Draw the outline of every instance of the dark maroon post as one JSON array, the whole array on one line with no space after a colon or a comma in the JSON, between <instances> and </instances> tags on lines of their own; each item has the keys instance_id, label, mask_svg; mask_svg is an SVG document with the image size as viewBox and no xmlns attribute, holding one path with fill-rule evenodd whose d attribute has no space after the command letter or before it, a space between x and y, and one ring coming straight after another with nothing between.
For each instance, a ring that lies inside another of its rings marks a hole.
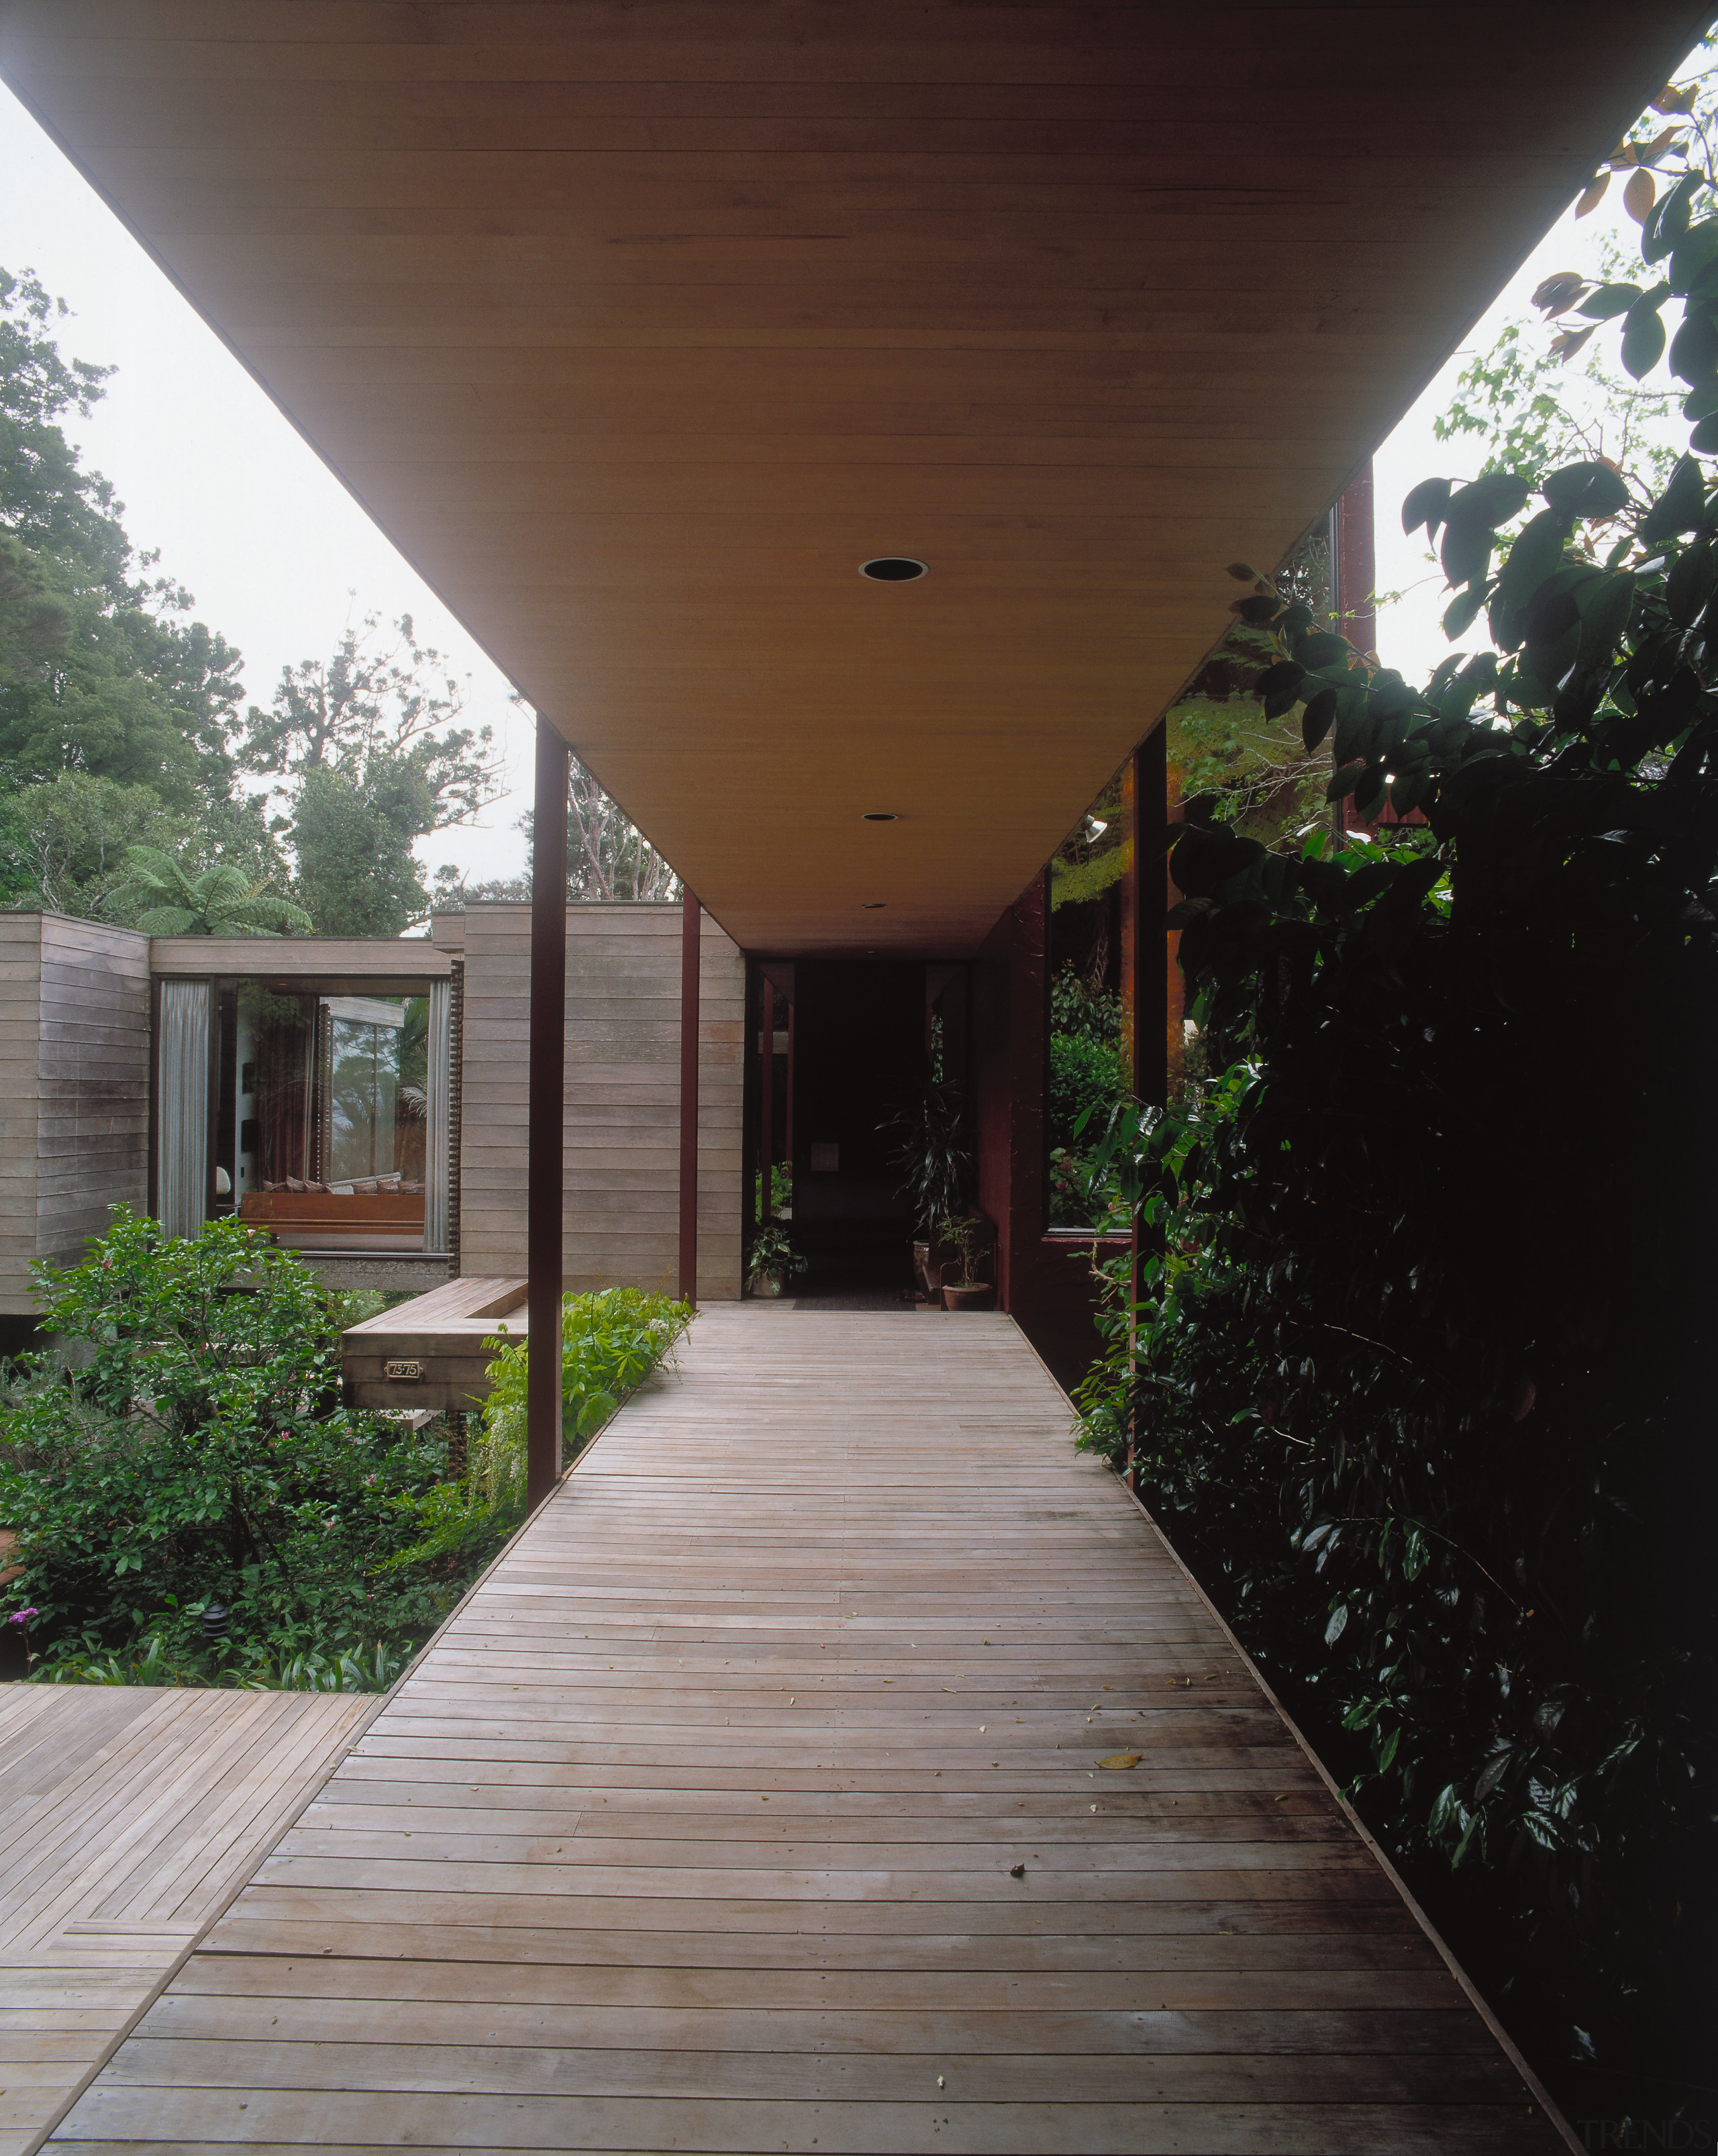
<instances>
[{"instance_id":1,"label":"dark maroon post","mask_svg":"<svg viewBox=\"0 0 1718 2156\"><path fill-rule=\"evenodd\" d=\"M697 1284L700 986L701 950L701 904L695 896L688 890L683 898L682 966L680 1035L679 1295L695 1307Z\"/></svg>"},{"instance_id":2,"label":"dark maroon post","mask_svg":"<svg viewBox=\"0 0 1718 2156\"><path fill-rule=\"evenodd\" d=\"M567 746L553 725L541 715L537 720L533 832L527 1122L528 1161L527 1239L529 1372L527 1408L527 1505L532 1509L550 1494L560 1476L562 1451L562 1315L567 906L566 880L569 767Z\"/></svg>"}]
</instances>

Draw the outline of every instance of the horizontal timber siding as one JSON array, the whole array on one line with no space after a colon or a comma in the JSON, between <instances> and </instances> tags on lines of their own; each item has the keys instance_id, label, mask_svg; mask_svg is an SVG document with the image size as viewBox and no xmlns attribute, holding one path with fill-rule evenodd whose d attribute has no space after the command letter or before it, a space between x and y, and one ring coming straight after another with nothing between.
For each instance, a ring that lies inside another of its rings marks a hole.
<instances>
[{"instance_id":1,"label":"horizontal timber siding","mask_svg":"<svg viewBox=\"0 0 1718 2156\"><path fill-rule=\"evenodd\" d=\"M568 907L563 1260L569 1292L617 1284L672 1290L678 1274L679 1081L681 911L676 904L580 904ZM461 1123L460 1263L462 1274L506 1275L525 1270L530 913L527 906L474 906L464 914L465 1003ZM703 920L700 974L699 1293L701 1300L736 1299L741 1271L743 956L708 915Z\"/></svg>"},{"instance_id":2,"label":"horizontal timber siding","mask_svg":"<svg viewBox=\"0 0 1718 2156\"><path fill-rule=\"evenodd\" d=\"M149 1034L149 938L137 932L45 912L0 917L0 1311L17 1314L33 1309L28 1266L33 1258L63 1265L81 1259L87 1240L108 1229L113 1206L123 1203L141 1211L146 1204Z\"/></svg>"},{"instance_id":3,"label":"horizontal timber siding","mask_svg":"<svg viewBox=\"0 0 1718 2156\"><path fill-rule=\"evenodd\" d=\"M0 1312L19 1314L32 1310L28 1267L36 1253L37 1137L41 983L41 916L32 914L0 914Z\"/></svg>"}]
</instances>

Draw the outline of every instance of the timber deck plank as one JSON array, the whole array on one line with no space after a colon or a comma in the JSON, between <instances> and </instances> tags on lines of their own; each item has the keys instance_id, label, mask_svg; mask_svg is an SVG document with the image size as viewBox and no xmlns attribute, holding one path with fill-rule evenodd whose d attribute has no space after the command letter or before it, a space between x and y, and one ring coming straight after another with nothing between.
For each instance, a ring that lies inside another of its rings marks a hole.
<instances>
[{"instance_id":1,"label":"timber deck plank","mask_svg":"<svg viewBox=\"0 0 1718 2156\"><path fill-rule=\"evenodd\" d=\"M792 1325L722 1307L704 1312L679 1363L628 1405L285 1830L52 2138L55 2151L468 2149L1143 2152L1549 2151L1562 2144L1519 2075L1151 1529L1105 1471L1072 1452L1066 1404L1008 1319L797 1313ZM128 1886L128 1909L167 1906Z\"/></svg>"},{"instance_id":2,"label":"timber deck plank","mask_svg":"<svg viewBox=\"0 0 1718 2156\"><path fill-rule=\"evenodd\" d=\"M54 2118L221 1902L243 1879L373 1702L350 1697L69 1686L8 1687L0 1693L0 2156L23 2156Z\"/></svg>"}]
</instances>

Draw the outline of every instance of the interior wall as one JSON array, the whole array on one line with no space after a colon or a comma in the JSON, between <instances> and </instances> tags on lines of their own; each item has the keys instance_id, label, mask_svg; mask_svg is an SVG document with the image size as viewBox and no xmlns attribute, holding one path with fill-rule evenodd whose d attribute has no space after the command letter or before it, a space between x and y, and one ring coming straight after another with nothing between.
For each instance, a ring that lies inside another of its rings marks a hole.
<instances>
[{"instance_id":1,"label":"interior wall","mask_svg":"<svg viewBox=\"0 0 1718 2156\"><path fill-rule=\"evenodd\" d=\"M1040 875L1007 911L982 947L973 969L972 1063L978 1205L997 1225L1000 1298L1065 1389L1077 1383L1101 1346L1093 1318L1097 1296L1090 1275L1091 1242L1047 1235L1044 1114L1047 1060L1046 879Z\"/></svg>"},{"instance_id":2,"label":"interior wall","mask_svg":"<svg viewBox=\"0 0 1718 2156\"><path fill-rule=\"evenodd\" d=\"M578 903L567 908L563 1257L565 1289L578 1293L613 1284L673 1291L678 1277L681 909L679 903ZM474 905L462 916L465 968L460 1112L460 1271L464 1275L516 1276L526 1271L530 908L521 905ZM738 949L707 913L701 921L698 1291L701 1300L736 1300L741 1291L741 1131L744 962Z\"/></svg>"}]
</instances>

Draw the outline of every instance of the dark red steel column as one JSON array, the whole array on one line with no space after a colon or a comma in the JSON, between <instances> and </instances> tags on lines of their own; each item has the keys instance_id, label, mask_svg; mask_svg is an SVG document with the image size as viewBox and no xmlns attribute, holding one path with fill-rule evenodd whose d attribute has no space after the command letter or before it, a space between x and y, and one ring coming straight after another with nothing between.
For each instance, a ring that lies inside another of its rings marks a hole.
<instances>
[{"instance_id":1,"label":"dark red steel column","mask_svg":"<svg viewBox=\"0 0 1718 2156\"><path fill-rule=\"evenodd\" d=\"M1126 940L1125 958L1132 978L1125 983L1125 1009L1131 1037L1126 1045L1135 1096L1143 1104L1162 1110L1167 1106L1170 1070L1170 1021L1178 1014L1173 1005L1159 883L1162 836L1168 818L1167 726L1163 719L1134 752L1126 793L1131 859L1123 896L1125 919L1131 915L1134 933ZM1129 1340L1131 1361L1135 1312L1141 1300L1142 1265L1160 1242L1136 1210L1131 1224L1129 1277ZM1130 1405L1126 1477L1130 1490L1135 1486L1135 1419Z\"/></svg>"},{"instance_id":2,"label":"dark red steel column","mask_svg":"<svg viewBox=\"0 0 1718 2156\"><path fill-rule=\"evenodd\" d=\"M551 1491L560 1475L562 1438L562 1380L563 1244L563 1182L568 750L555 726L540 716L536 726L532 870L527 1125L528 1155L527 1238L529 1371L527 1408L527 1504L533 1508Z\"/></svg>"},{"instance_id":3,"label":"dark red steel column","mask_svg":"<svg viewBox=\"0 0 1718 2156\"><path fill-rule=\"evenodd\" d=\"M783 1163L792 1173L794 1157L794 1131L793 1111L795 1075L795 1001L790 999L787 1009L787 1041L785 1072L784 1132Z\"/></svg>"},{"instance_id":4,"label":"dark red steel column","mask_svg":"<svg viewBox=\"0 0 1718 2156\"><path fill-rule=\"evenodd\" d=\"M773 1160L773 1105L775 992L773 983L766 974L762 993L762 1024L760 1065L761 1128L759 1162L761 1173L760 1224L767 1228L773 1218L772 1201L772 1176Z\"/></svg>"},{"instance_id":5,"label":"dark red steel column","mask_svg":"<svg viewBox=\"0 0 1718 2156\"><path fill-rule=\"evenodd\" d=\"M1335 520L1335 600L1339 629L1360 651L1372 653L1377 641L1375 521L1373 470L1370 460L1355 476L1337 501Z\"/></svg>"},{"instance_id":6,"label":"dark red steel column","mask_svg":"<svg viewBox=\"0 0 1718 2156\"><path fill-rule=\"evenodd\" d=\"M697 1293L699 1086L702 905L689 890L683 896L680 1035L679 1295L695 1307Z\"/></svg>"}]
</instances>

